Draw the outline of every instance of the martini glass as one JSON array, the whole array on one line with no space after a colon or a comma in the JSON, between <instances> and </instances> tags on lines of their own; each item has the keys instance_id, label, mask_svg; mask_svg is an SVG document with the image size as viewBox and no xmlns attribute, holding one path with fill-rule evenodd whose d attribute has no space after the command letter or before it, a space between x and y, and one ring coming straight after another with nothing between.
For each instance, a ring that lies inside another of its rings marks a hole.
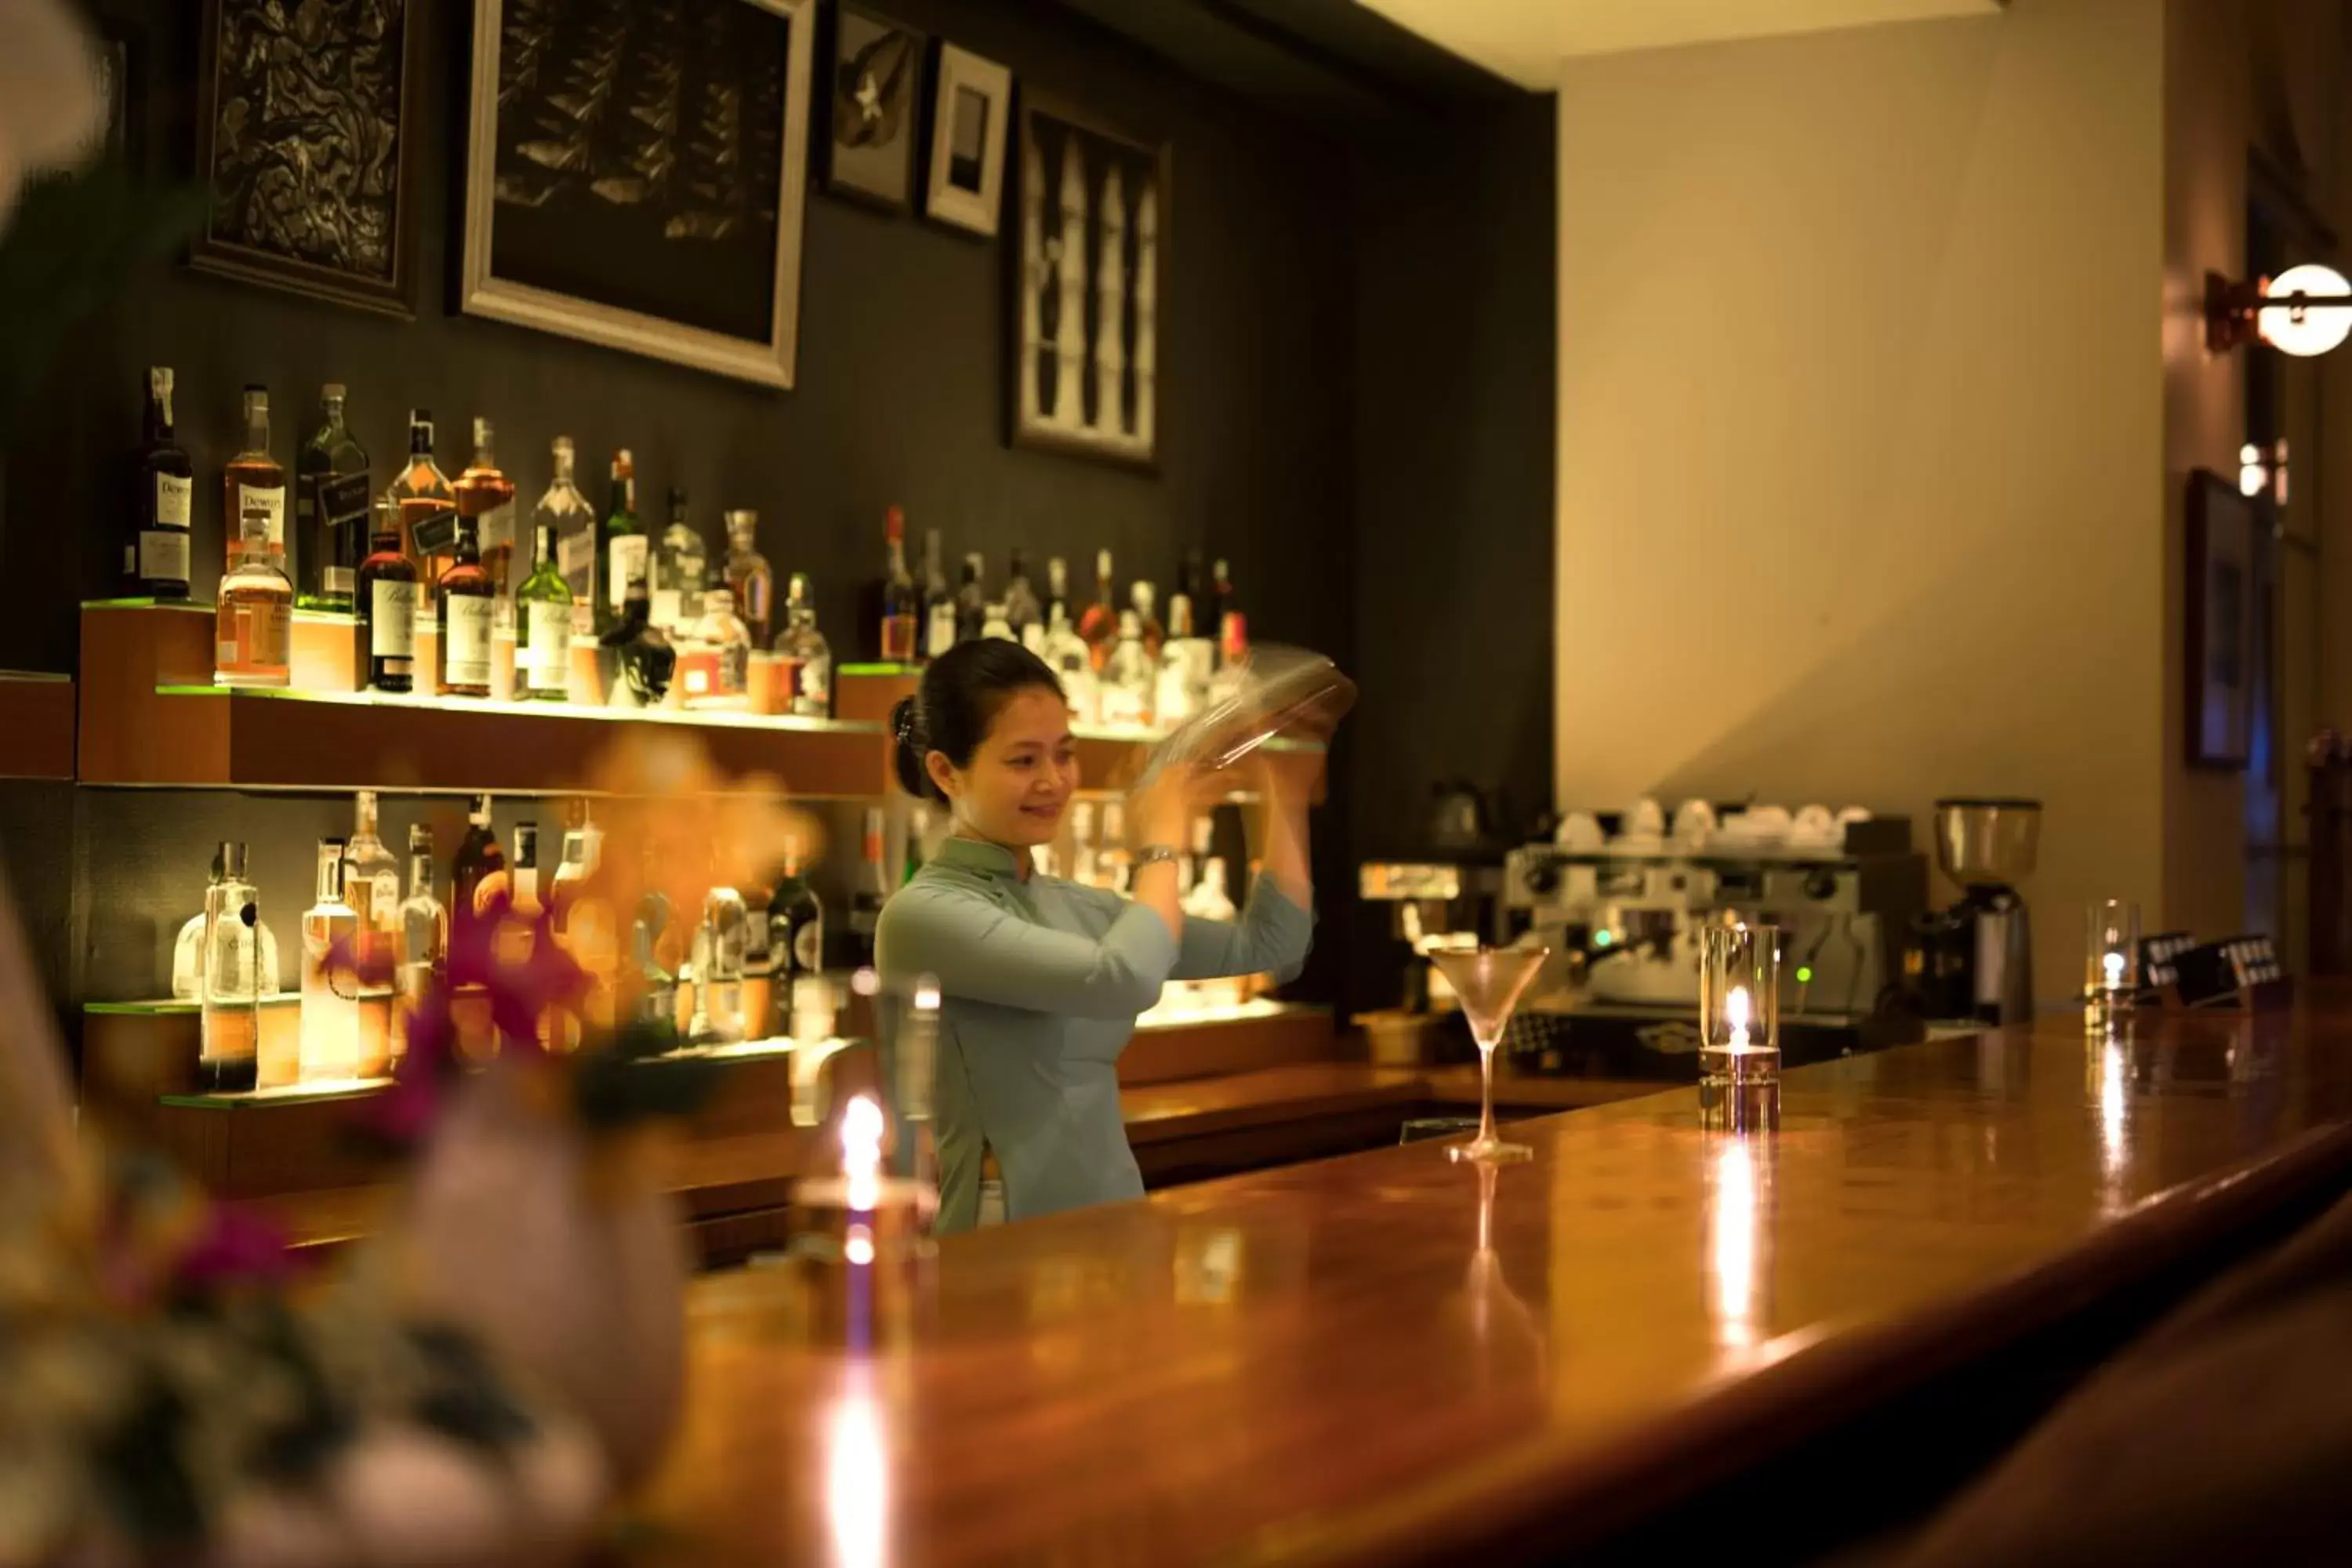
<instances>
[{"instance_id":1,"label":"martini glass","mask_svg":"<svg viewBox=\"0 0 2352 1568\"><path fill-rule=\"evenodd\" d=\"M1482 1075L1482 1110L1478 1134L1468 1143L1451 1146L1452 1158L1494 1163L1530 1160L1532 1148L1505 1142L1496 1135L1493 1106L1493 1058L1519 998L1549 953L1540 946L1521 948L1435 949L1427 955L1456 993L1480 1053Z\"/></svg>"}]
</instances>

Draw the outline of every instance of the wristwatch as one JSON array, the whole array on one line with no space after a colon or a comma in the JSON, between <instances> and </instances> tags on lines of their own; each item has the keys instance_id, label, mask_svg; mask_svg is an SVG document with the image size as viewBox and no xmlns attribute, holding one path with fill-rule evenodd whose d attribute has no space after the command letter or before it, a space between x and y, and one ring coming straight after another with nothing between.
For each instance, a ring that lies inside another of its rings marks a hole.
<instances>
[{"instance_id":1,"label":"wristwatch","mask_svg":"<svg viewBox=\"0 0 2352 1568\"><path fill-rule=\"evenodd\" d=\"M1130 873L1139 872L1149 866L1163 862L1174 862L1181 858L1181 851L1166 844L1154 844L1144 847L1133 853L1130 863Z\"/></svg>"}]
</instances>

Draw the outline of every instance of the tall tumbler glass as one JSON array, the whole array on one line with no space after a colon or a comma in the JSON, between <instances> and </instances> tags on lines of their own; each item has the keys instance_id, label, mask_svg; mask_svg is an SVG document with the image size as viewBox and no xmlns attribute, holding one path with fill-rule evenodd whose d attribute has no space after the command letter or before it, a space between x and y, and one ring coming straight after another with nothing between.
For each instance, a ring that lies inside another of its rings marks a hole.
<instances>
[{"instance_id":1,"label":"tall tumbler glass","mask_svg":"<svg viewBox=\"0 0 2352 1568\"><path fill-rule=\"evenodd\" d=\"M1704 926L1700 931L1700 1098L1703 1114L1709 1122L1742 1131L1778 1125L1780 1057L1778 996L1780 932L1777 924L1743 922Z\"/></svg>"}]
</instances>

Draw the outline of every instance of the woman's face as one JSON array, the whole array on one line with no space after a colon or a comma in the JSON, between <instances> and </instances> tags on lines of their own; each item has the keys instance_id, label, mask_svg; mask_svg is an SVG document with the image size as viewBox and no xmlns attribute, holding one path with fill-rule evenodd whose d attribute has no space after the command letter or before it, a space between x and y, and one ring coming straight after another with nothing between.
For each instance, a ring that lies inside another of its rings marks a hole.
<instances>
[{"instance_id":1,"label":"woman's face","mask_svg":"<svg viewBox=\"0 0 2352 1568\"><path fill-rule=\"evenodd\" d=\"M967 768L956 769L942 752L930 752L926 764L932 779L947 795L958 824L968 833L1007 847L1028 847L1052 842L1078 779L1067 707L1060 693L1046 688L1024 688L1005 699Z\"/></svg>"}]
</instances>

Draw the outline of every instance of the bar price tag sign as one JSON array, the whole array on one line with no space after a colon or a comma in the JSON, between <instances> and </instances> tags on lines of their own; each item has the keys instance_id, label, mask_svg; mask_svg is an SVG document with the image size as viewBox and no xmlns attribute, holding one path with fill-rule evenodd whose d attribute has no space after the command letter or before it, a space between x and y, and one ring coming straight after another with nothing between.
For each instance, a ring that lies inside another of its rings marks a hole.
<instances>
[{"instance_id":1,"label":"bar price tag sign","mask_svg":"<svg viewBox=\"0 0 2352 1568\"><path fill-rule=\"evenodd\" d=\"M459 517L456 510L445 509L417 517L411 528L411 536L417 553L424 555L450 553L454 551L458 532Z\"/></svg>"}]
</instances>

